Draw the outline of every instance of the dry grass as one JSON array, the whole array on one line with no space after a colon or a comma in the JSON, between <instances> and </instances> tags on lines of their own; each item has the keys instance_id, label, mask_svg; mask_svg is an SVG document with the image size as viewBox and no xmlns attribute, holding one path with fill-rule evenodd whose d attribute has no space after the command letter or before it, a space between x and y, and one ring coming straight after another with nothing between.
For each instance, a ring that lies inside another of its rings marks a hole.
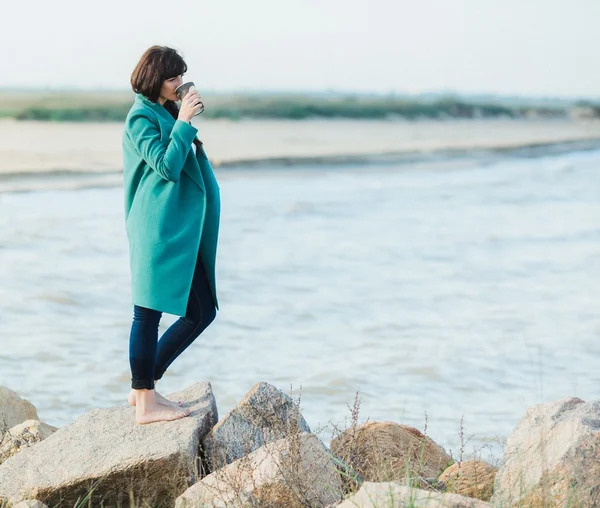
<instances>
[{"instance_id":1,"label":"dry grass","mask_svg":"<svg viewBox=\"0 0 600 508\"><path fill-rule=\"evenodd\" d=\"M308 462L302 444L302 435L298 423L301 413L300 405L301 399L299 394L295 400L296 414L286 422L270 419L264 423L276 428L286 436L288 446L284 454L278 452L264 456L261 460L273 463L277 469L276 479L271 481L256 476L255 471L261 466L246 456L235 462L236 468L220 468L214 475L218 480L210 485L210 492L219 506L270 508L310 508L326 505L316 502L316 488L328 488L313 479L322 477L325 464ZM430 477L424 476L429 449L427 434L428 420L425 415L424 432L414 433L420 445L410 450L403 464L381 460L377 453L364 453L365 447L364 436L360 431L360 398L357 392L353 405L349 407L350 419L343 429L331 423L314 432L321 435L330 430L335 440L343 434L347 436L344 449L348 453L343 457L329 454L328 458L337 468L342 480L344 496L349 496L359 489L364 479L365 468L377 477L377 481L399 480L391 477L401 469L404 474L402 483L417 488L424 488L441 493L446 490L483 499L489 499L491 492L488 481L492 466L486 466L474 475L467 474L468 458L480 459L484 452L492 450L484 446L475 450L466 458L466 448L470 440L465 435L465 420L461 418L459 433L460 443L451 481L437 482L438 476ZM173 491L149 496L140 491L139 485L151 483L152 477L141 478L133 475L129 487L124 485L117 495L104 499L97 495L99 484L107 479L88 485L87 491L74 503L65 504L59 501L49 504L50 508L72 505L76 508L107 507L150 508L173 505L174 500L189 486L187 478L173 478ZM571 489L565 506L573 507L582 506ZM547 507L554 506L546 500L536 498L531 506ZM0 422L0 438L8 433L5 422ZM199 467L200 474L207 474L206 470ZM413 506L413 501L407 500L407 507ZM204 457L199 449L199 462ZM7 507L0 499L0 508ZM523 508L529 505L520 503Z\"/></svg>"},{"instance_id":2,"label":"dry grass","mask_svg":"<svg viewBox=\"0 0 600 508\"><path fill-rule=\"evenodd\" d=\"M0 443L3 443L8 435L9 435L8 430L8 426L6 421L4 417L0 418ZM0 498L0 508L4 508L8 505L7 504L6 500L1 497Z\"/></svg>"},{"instance_id":3,"label":"dry grass","mask_svg":"<svg viewBox=\"0 0 600 508\"><path fill-rule=\"evenodd\" d=\"M372 482L383 482L392 481L405 483L410 486L431 488L435 483L437 477L452 461L451 457L425 434L414 428L390 422L368 422L358 425L358 417L360 402L357 395L351 411L351 426L344 430L336 428L331 444L331 449L340 461L355 471L355 478L359 478ZM347 485L347 490L352 491L359 486L360 481L353 481L354 489Z\"/></svg>"},{"instance_id":4,"label":"dry grass","mask_svg":"<svg viewBox=\"0 0 600 508\"><path fill-rule=\"evenodd\" d=\"M218 480L210 486L211 493L219 505L279 508L310 508L324 505L316 503L316 488L327 489L327 485L318 485L318 480L323 474L325 463L309 463L304 455L300 428L298 424L301 414L301 392L295 399L296 414L286 421L269 418L264 422L265 428L271 428L286 436L289 446L284 454L274 454L263 459L274 463L278 471L277 481L266 482L253 476L259 464L254 463L246 456L236 461L236 468L220 468L215 474ZM115 496L104 498L98 495L98 486L109 479L103 479L93 484L89 484L87 490L73 506L77 508L106 507L150 507L171 506L173 502L185 489L184 479L173 479L174 488L172 492L149 497L140 492L139 484L149 484L150 478L132 478L129 488L124 488ZM349 437L346 443L351 456L342 458L329 453L327 460L332 462L337 468L342 480L344 494L349 495L360 489L363 479L352 464L357 461L364 465L360 455L365 443L359 428L360 408L360 398L358 392L350 409L350 424L346 429L330 424L326 428L332 428L338 436L345 432ZM406 472L405 478L408 484L423 487L422 477L414 472L423 470L423 459L428 455L424 444L420 449L414 447L411 451L411 460L404 464L394 464ZM383 481L392 474L389 463L372 454L368 461L372 471ZM67 506L59 500L51 500L50 507ZM266 431L265 440L272 436L272 431ZM205 464L201 449L199 460ZM418 438L425 438L424 434L419 433ZM200 471L206 473L206 468Z\"/></svg>"},{"instance_id":5,"label":"dry grass","mask_svg":"<svg viewBox=\"0 0 600 508\"><path fill-rule=\"evenodd\" d=\"M328 471L336 474L330 455L311 455L311 450L306 441L307 434L300 428L301 414L300 406L301 394L294 401L294 395L291 391L290 396L294 402L293 408L284 419L274 417L279 411L265 411L259 415L264 427L260 441L268 443L257 451L213 472L205 482L205 493L212 497L218 506L284 507L295 508L322 506L318 500L325 496L335 502L341 498L339 484L336 493L334 485L328 485L325 479ZM228 450L220 450L218 455L229 456ZM252 435L248 437L251 444L256 442L256 436ZM285 447L281 440L285 439ZM280 437L275 442L275 436Z\"/></svg>"}]
</instances>

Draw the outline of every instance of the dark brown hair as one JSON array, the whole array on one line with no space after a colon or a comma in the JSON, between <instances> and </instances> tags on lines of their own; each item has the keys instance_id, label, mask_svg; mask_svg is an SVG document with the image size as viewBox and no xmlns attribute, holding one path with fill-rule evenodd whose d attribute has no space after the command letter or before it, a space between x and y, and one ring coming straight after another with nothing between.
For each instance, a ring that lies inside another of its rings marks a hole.
<instances>
[{"instance_id":1,"label":"dark brown hair","mask_svg":"<svg viewBox=\"0 0 600 508\"><path fill-rule=\"evenodd\" d=\"M153 102L157 102L160 96L160 92L163 82L168 79L187 73L187 65L182 57L175 49L164 46L154 45L145 51L136 66L131 75L130 81L133 91L143 95ZM174 119L178 119L179 109L177 105L174 101L168 100L162 105L171 115ZM196 139L194 141L197 146L203 143Z\"/></svg>"}]
</instances>

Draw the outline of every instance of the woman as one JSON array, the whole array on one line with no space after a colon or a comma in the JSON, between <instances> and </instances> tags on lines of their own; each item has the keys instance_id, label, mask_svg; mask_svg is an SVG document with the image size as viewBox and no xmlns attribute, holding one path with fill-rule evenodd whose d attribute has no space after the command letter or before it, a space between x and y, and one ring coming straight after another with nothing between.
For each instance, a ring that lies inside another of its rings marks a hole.
<instances>
[{"instance_id":1,"label":"woman","mask_svg":"<svg viewBox=\"0 0 600 508\"><path fill-rule=\"evenodd\" d=\"M177 108L175 91L188 67L177 51L167 47L153 46L144 53L131 75L131 85L137 96L126 118L123 140L125 206L126 231L129 243L133 312L129 350L132 379L132 390L128 398L130 404L136 407L136 422L140 424L178 419L187 416L190 412L155 392L155 384L172 362L190 345L215 318L218 307L215 277L215 265L220 213L220 197L219 188L201 141L196 136L198 130L190 123L193 116L203 107L200 97L192 87ZM182 316L158 339L158 327L163 312Z\"/></svg>"}]
</instances>

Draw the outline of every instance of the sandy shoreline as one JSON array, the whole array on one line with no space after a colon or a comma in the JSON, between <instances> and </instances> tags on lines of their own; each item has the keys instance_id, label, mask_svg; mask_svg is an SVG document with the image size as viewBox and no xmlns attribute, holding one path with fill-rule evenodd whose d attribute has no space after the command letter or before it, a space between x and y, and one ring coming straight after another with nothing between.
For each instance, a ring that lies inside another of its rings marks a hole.
<instances>
[{"instance_id":1,"label":"sandy shoreline","mask_svg":"<svg viewBox=\"0 0 600 508\"><path fill-rule=\"evenodd\" d=\"M203 119L195 123L214 166L249 165L255 166L269 160L283 164L296 162L325 163L336 160L347 161L367 159L381 155L423 154L448 151L493 150L580 141L584 143L600 139L600 121L534 120L400 121L371 121L325 120L291 121L256 120L237 121ZM0 123L0 176L7 178L27 174L86 172L117 172L122 170L121 136L123 127L122 123L68 123L22 122L4 118Z\"/></svg>"}]
</instances>

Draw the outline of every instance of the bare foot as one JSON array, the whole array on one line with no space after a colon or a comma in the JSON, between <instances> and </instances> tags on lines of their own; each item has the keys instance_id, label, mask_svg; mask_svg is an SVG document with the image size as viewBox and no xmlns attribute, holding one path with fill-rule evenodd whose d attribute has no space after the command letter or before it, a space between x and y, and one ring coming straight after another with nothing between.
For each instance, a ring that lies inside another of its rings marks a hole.
<instances>
[{"instance_id":1,"label":"bare foot","mask_svg":"<svg viewBox=\"0 0 600 508\"><path fill-rule=\"evenodd\" d=\"M179 402L171 401L155 391L155 397L158 403L168 406L177 408L181 406L184 402L178 401ZM136 407L136 399L135 390L132 389L128 396L128 403L132 406Z\"/></svg>"},{"instance_id":2,"label":"bare foot","mask_svg":"<svg viewBox=\"0 0 600 508\"><path fill-rule=\"evenodd\" d=\"M156 403L154 406L147 405L146 410L142 411L138 409L136 411L136 416L135 420L137 424L145 424L163 421L171 421L187 417L190 413L189 409L177 409L173 407L163 405L163 404Z\"/></svg>"},{"instance_id":3,"label":"bare foot","mask_svg":"<svg viewBox=\"0 0 600 508\"><path fill-rule=\"evenodd\" d=\"M171 421L186 417L190 414L190 410L166 405L158 402L155 390L147 390L143 389L134 391L136 406L136 415L135 419L137 424L145 424L162 421Z\"/></svg>"}]
</instances>

